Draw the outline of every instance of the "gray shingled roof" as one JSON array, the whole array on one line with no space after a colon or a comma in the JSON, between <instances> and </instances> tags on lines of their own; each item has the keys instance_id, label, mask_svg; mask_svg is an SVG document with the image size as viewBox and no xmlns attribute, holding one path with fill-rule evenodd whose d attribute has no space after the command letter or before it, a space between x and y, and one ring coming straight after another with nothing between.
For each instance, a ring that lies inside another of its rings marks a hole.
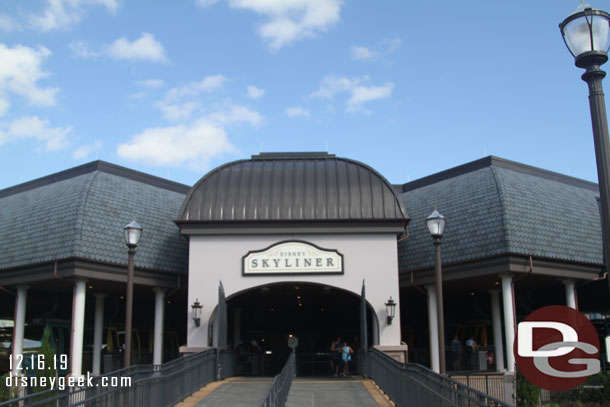
<instances>
[{"instance_id":1,"label":"gray shingled roof","mask_svg":"<svg viewBox=\"0 0 610 407\"><path fill-rule=\"evenodd\" d=\"M227 222L238 221L328 221L343 220L352 221L369 220L384 221L409 220L400 198L386 179L370 167L353 160L335 157L326 153L263 153L250 159L228 163L208 173L191 189L180 212L179 221Z\"/></svg>"},{"instance_id":2,"label":"gray shingled roof","mask_svg":"<svg viewBox=\"0 0 610 407\"><path fill-rule=\"evenodd\" d=\"M108 263L126 264L127 256L123 228L134 218L145 227L135 259L136 267L160 271L187 273L188 244L179 234L179 229L173 222L177 215L188 188L167 181L149 182L154 177L102 162L95 162L30 183L0 191L0 240L2 247L0 254L0 270L71 258L81 258Z\"/></svg>"},{"instance_id":3,"label":"gray shingled roof","mask_svg":"<svg viewBox=\"0 0 610 407\"><path fill-rule=\"evenodd\" d=\"M409 225L410 237L399 245L400 271L408 271L434 267L433 247L425 221L435 207L448 218L442 249L444 263L455 263L509 253L587 264L602 265L603 257L599 208L596 198L599 194L594 184L494 157L490 157L405 185L402 197L412 219Z\"/></svg>"}]
</instances>

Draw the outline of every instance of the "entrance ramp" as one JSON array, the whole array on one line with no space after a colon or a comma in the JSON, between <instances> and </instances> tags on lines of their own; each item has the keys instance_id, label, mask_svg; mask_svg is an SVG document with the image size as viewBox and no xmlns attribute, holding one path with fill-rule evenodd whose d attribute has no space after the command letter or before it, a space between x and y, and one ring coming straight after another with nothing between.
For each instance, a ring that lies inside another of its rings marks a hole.
<instances>
[{"instance_id":1,"label":"entrance ramp","mask_svg":"<svg viewBox=\"0 0 610 407\"><path fill-rule=\"evenodd\" d=\"M233 377L226 380L210 383L176 406L181 407L246 407L259 406L265 398L273 381L273 377Z\"/></svg>"},{"instance_id":2,"label":"entrance ramp","mask_svg":"<svg viewBox=\"0 0 610 407\"><path fill-rule=\"evenodd\" d=\"M338 378L299 378L294 380L292 384L286 405L286 407L391 407L395 405L387 399L371 380L366 380L358 376L354 377Z\"/></svg>"}]
</instances>

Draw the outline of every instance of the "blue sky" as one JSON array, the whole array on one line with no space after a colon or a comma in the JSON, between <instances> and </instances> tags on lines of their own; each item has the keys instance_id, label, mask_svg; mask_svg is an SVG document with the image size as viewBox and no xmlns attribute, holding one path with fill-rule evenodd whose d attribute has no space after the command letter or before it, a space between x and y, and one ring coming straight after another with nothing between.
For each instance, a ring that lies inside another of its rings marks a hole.
<instances>
[{"instance_id":1,"label":"blue sky","mask_svg":"<svg viewBox=\"0 0 610 407\"><path fill-rule=\"evenodd\" d=\"M116 0L4 0L0 8L0 189L99 159L191 185L213 167L263 151L325 151L362 161L376 168L393 183L404 183L490 154L597 182L586 85L559 35L558 24L581 3L575 0L433 2L340 0L185 0L169 2ZM592 6L609 9L607 2L598 1Z\"/></svg>"}]
</instances>

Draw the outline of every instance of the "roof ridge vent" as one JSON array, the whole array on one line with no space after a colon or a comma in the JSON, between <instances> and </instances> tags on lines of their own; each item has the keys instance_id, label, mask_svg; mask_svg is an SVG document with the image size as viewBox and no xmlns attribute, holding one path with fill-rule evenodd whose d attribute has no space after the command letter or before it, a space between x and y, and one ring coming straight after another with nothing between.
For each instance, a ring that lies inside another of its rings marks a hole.
<instances>
[{"instance_id":1,"label":"roof ridge vent","mask_svg":"<svg viewBox=\"0 0 610 407\"><path fill-rule=\"evenodd\" d=\"M300 159L333 159L337 157L333 154L330 154L327 152L312 151L314 152L261 152L260 154L251 156L251 160L280 160L285 159L289 160Z\"/></svg>"}]
</instances>

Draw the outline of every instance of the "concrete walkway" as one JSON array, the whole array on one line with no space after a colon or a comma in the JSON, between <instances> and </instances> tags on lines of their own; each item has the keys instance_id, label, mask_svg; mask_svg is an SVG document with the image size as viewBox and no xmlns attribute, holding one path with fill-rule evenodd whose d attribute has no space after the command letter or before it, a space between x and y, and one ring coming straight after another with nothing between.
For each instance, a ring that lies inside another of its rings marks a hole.
<instances>
[{"instance_id":1,"label":"concrete walkway","mask_svg":"<svg viewBox=\"0 0 610 407\"><path fill-rule=\"evenodd\" d=\"M389 407L393 406L372 381L356 376L344 378L298 378L293 381L288 398L286 407ZM178 404L177 407L258 407L264 399L271 385L273 378L245 377L234 377L218 382L213 382L204 387L183 402Z\"/></svg>"},{"instance_id":2,"label":"concrete walkway","mask_svg":"<svg viewBox=\"0 0 610 407\"><path fill-rule=\"evenodd\" d=\"M211 383L204 387L181 403L177 404L177 407L257 407L261 404L270 388L273 378L259 377L234 377L225 380Z\"/></svg>"},{"instance_id":3,"label":"concrete walkway","mask_svg":"<svg viewBox=\"0 0 610 407\"><path fill-rule=\"evenodd\" d=\"M294 380L291 387L286 407L389 407L393 405L376 386L372 381L363 379L357 376L344 378L298 378Z\"/></svg>"}]
</instances>

